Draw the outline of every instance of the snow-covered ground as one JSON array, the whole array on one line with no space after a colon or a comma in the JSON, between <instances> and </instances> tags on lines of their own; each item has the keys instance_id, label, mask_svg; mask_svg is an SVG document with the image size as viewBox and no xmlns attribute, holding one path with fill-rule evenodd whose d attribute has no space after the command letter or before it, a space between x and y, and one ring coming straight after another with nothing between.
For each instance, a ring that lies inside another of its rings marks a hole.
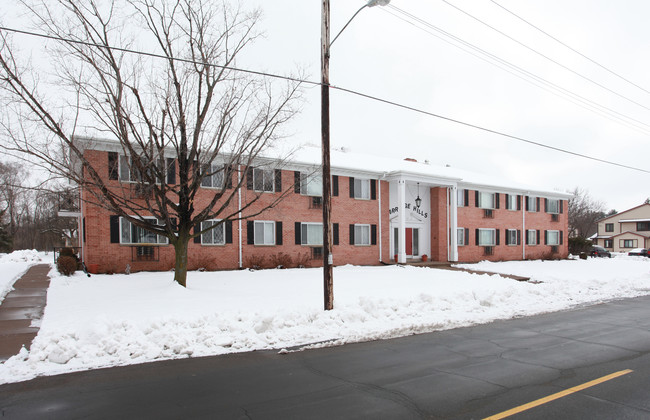
<instances>
[{"instance_id":1,"label":"snow-covered ground","mask_svg":"<svg viewBox=\"0 0 650 420\"><path fill-rule=\"evenodd\" d=\"M312 343L322 346L422 333L559 310L612 299L650 294L650 258L619 256L615 258L565 261L484 262L467 268L529 276L532 282L520 282L502 277L426 268L392 266L380 267L345 266L334 268L335 310L322 311L322 269L304 269L189 273L187 290L175 284L172 272L138 273L127 275L95 275L88 278L80 272L71 277L61 277L53 270L47 305L40 331L29 352L25 350L0 365L0 383L20 381L39 376L102 367L124 365L164 359L211 355L260 349L295 350Z\"/></svg>"},{"instance_id":2,"label":"snow-covered ground","mask_svg":"<svg viewBox=\"0 0 650 420\"><path fill-rule=\"evenodd\" d=\"M40 253L34 250L22 250L7 254L0 254L0 278L0 305L5 297L13 288L14 282L24 274L30 266L36 263L40 263L44 259L49 262L48 258L51 258L51 253L49 256L44 253Z\"/></svg>"}]
</instances>

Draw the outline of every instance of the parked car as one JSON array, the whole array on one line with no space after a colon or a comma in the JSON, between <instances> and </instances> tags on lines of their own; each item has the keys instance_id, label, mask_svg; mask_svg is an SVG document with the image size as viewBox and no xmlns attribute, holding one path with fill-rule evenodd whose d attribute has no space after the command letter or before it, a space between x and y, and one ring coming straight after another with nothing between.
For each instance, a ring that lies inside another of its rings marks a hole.
<instances>
[{"instance_id":1,"label":"parked car","mask_svg":"<svg viewBox=\"0 0 650 420\"><path fill-rule=\"evenodd\" d=\"M607 257L611 258L611 253L602 247L598 246L592 246L589 255L593 257Z\"/></svg>"},{"instance_id":2,"label":"parked car","mask_svg":"<svg viewBox=\"0 0 650 420\"><path fill-rule=\"evenodd\" d=\"M635 248L637 249L633 249L627 253L629 254L627 255L634 256L641 256L648 257L648 249L640 248Z\"/></svg>"}]
</instances>

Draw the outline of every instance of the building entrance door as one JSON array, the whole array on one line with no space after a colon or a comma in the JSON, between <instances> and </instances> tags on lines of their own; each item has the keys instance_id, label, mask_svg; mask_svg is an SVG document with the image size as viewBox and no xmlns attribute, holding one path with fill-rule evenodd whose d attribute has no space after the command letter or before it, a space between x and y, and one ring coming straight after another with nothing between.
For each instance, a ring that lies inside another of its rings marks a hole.
<instances>
[{"instance_id":1,"label":"building entrance door","mask_svg":"<svg viewBox=\"0 0 650 420\"><path fill-rule=\"evenodd\" d=\"M406 228L406 237L405 241L406 253L407 256L412 256L413 254L413 229L411 228Z\"/></svg>"}]
</instances>

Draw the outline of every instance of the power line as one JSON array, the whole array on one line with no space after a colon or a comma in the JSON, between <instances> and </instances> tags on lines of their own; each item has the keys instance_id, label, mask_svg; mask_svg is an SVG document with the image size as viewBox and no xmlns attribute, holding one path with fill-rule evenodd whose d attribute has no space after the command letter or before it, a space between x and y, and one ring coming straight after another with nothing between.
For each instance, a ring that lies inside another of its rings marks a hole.
<instances>
[{"instance_id":1,"label":"power line","mask_svg":"<svg viewBox=\"0 0 650 420\"><path fill-rule=\"evenodd\" d=\"M446 31L418 17L395 6L389 5L389 8L395 10L406 17L443 35L442 37L426 29L416 25L410 21L385 9L382 10L411 25L490 64L494 65L511 74L544 90L556 95L612 121L617 122L641 132L646 135L650 134L650 125L587 98L520 67L497 56ZM462 45L455 44L444 37L448 38ZM478 55L463 46L480 53ZM547 85L549 89L541 85Z\"/></svg>"},{"instance_id":2,"label":"power line","mask_svg":"<svg viewBox=\"0 0 650 420\"><path fill-rule=\"evenodd\" d=\"M619 167L646 173L650 173L650 170L643 169L598 158L591 156L544 144L539 142L508 134L452 118L426 111L413 107L346 88L333 85L329 88L357 96L440 119L511 139L544 148L571 155ZM177 61L192 64L199 64L229 70L241 72L279 79L320 86L321 82L315 82L304 79L251 70L200 62L195 60L164 56L164 55L118 47L113 47L84 41L68 39L52 35L41 34L37 33L0 26L0 30L55 40L68 43L72 43L101 48L114 50L132 54Z\"/></svg>"},{"instance_id":3,"label":"power line","mask_svg":"<svg viewBox=\"0 0 650 420\"><path fill-rule=\"evenodd\" d=\"M498 29L485 22L446 0L441 0L445 3L471 18L486 26L496 32L520 45L534 53L559 66L581 78L588 81L597 86L623 99L640 107L650 111L650 108L624 95L619 93L588 77L572 69L540 52Z\"/></svg>"},{"instance_id":4,"label":"power line","mask_svg":"<svg viewBox=\"0 0 650 420\"><path fill-rule=\"evenodd\" d=\"M550 38L589 61L613 75L633 86L645 92L650 94L650 91L635 83L614 71L599 63L550 34L527 20L508 9L494 0L489 0L493 3L507 12L540 32Z\"/></svg>"}]
</instances>

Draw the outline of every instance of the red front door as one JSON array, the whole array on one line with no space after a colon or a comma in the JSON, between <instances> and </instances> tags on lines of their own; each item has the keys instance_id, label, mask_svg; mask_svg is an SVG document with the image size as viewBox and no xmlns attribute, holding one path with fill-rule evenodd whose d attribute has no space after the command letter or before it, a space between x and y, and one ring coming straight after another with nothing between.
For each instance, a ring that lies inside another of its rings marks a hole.
<instances>
[{"instance_id":1,"label":"red front door","mask_svg":"<svg viewBox=\"0 0 650 420\"><path fill-rule=\"evenodd\" d=\"M406 255L413 255L413 229L411 228L406 228L406 237L405 241L406 243L405 245Z\"/></svg>"}]
</instances>

